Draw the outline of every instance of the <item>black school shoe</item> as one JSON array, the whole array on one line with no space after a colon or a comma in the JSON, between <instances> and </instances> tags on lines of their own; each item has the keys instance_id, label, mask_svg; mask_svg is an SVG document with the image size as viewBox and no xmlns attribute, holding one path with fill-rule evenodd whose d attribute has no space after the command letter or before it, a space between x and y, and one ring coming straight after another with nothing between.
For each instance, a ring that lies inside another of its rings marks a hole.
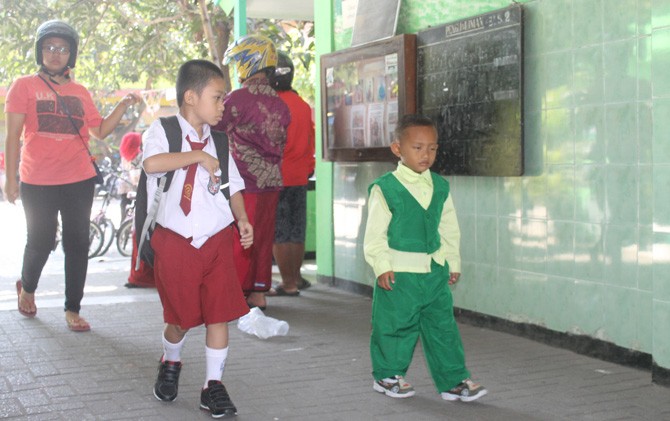
<instances>
[{"instance_id":1,"label":"black school shoe","mask_svg":"<svg viewBox=\"0 0 670 421\"><path fill-rule=\"evenodd\" d=\"M200 408L210 411L213 418L232 417L237 416L237 411L228 394L224 385L220 381L210 380L207 388L202 390Z\"/></svg>"},{"instance_id":2,"label":"black school shoe","mask_svg":"<svg viewBox=\"0 0 670 421\"><path fill-rule=\"evenodd\" d=\"M158 376L154 388L154 396L161 401L169 402L174 401L178 393L178 384L180 372L182 366L182 362L165 361L161 361L159 367Z\"/></svg>"}]
</instances>

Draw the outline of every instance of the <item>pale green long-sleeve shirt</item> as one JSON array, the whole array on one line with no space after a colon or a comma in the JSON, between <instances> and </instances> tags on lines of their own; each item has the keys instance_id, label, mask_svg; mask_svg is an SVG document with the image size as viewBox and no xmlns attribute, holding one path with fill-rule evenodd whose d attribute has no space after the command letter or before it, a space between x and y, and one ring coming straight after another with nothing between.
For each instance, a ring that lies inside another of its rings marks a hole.
<instances>
[{"instance_id":1,"label":"pale green long-sleeve shirt","mask_svg":"<svg viewBox=\"0 0 670 421\"><path fill-rule=\"evenodd\" d=\"M387 232L392 216L382 192L379 186L374 185L371 190L368 205L368 216L364 242L364 253L365 259L372 267L376 277L388 271L399 272L430 273L431 260L443 266L446 260L449 265L450 272L461 273L460 244L460 231L451 193L444 204L438 229L441 243L440 248L432 254L400 251L391 249L388 244ZM425 210L429 207L433 193L433 184L429 169L419 174L408 168L400 162L393 174Z\"/></svg>"}]
</instances>

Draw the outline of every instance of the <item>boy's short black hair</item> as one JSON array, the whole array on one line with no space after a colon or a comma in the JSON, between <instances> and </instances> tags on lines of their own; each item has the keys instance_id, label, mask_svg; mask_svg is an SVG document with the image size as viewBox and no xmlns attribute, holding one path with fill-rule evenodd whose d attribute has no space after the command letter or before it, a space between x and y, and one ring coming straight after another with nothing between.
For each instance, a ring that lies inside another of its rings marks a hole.
<instances>
[{"instance_id":1,"label":"boy's short black hair","mask_svg":"<svg viewBox=\"0 0 670 421\"><path fill-rule=\"evenodd\" d=\"M183 102L184 96L186 91L191 90L200 95L211 79L216 78L224 79L223 73L219 67L212 62L207 60L190 60L181 65L178 72L176 84L177 102L180 108Z\"/></svg>"},{"instance_id":2,"label":"boy's short black hair","mask_svg":"<svg viewBox=\"0 0 670 421\"><path fill-rule=\"evenodd\" d=\"M411 127L431 127L437 130L435 122L430 118L424 115L418 114L405 114L400 120L394 132L394 142L399 140L402 136L405 130Z\"/></svg>"}]
</instances>

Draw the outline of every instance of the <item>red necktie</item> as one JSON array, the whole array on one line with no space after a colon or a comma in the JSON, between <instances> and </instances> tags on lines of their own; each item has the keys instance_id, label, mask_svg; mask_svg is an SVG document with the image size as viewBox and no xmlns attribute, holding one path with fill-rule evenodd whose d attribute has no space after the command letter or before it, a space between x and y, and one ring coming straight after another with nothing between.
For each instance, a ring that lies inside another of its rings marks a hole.
<instances>
[{"instance_id":1,"label":"red necktie","mask_svg":"<svg viewBox=\"0 0 670 421\"><path fill-rule=\"evenodd\" d=\"M180 201L180 206L186 216L191 212L191 202L193 191L193 186L198 163L187 166L187 172ZM192 150L202 150L206 145L209 138L206 139L203 143L197 142L191 142L187 134L186 139L190 145Z\"/></svg>"}]
</instances>

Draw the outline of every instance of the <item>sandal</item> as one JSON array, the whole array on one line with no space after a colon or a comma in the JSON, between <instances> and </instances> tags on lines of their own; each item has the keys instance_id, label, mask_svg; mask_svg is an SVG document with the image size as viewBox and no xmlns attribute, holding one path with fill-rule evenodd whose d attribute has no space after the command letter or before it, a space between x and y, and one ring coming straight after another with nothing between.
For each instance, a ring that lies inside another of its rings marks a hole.
<instances>
[{"instance_id":1,"label":"sandal","mask_svg":"<svg viewBox=\"0 0 670 421\"><path fill-rule=\"evenodd\" d=\"M17 301L17 305L19 313L25 317L30 318L34 318L36 315L37 309L31 312L30 311L26 311L21 309L21 299L22 285L22 281L17 279L16 284L16 289L18 298Z\"/></svg>"},{"instance_id":2,"label":"sandal","mask_svg":"<svg viewBox=\"0 0 670 421\"><path fill-rule=\"evenodd\" d=\"M301 282L299 283L298 288L300 290L305 290L311 287L312 285L309 281L304 278L301 278Z\"/></svg>"},{"instance_id":3,"label":"sandal","mask_svg":"<svg viewBox=\"0 0 670 421\"><path fill-rule=\"evenodd\" d=\"M248 303L247 304L249 308L250 309L254 308L258 308L262 311L265 311L267 308L267 306L259 306Z\"/></svg>"},{"instance_id":4,"label":"sandal","mask_svg":"<svg viewBox=\"0 0 670 421\"><path fill-rule=\"evenodd\" d=\"M68 329L74 332L86 332L92 330L88 322L77 314L76 317L70 318L66 317L66 321Z\"/></svg>"},{"instance_id":5,"label":"sandal","mask_svg":"<svg viewBox=\"0 0 670 421\"><path fill-rule=\"evenodd\" d=\"M278 286L270 290L266 295L269 296L280 296L295 297L300 295L300 291L298 290L291 292L286 291L282 285L278 285Z\"/></svg>"},{"instance_id":6,"label":"sandal","mask_svg":"<svg viewBox=\"0 0 670 421\"><path fill-rule=\"evenodd\" d=\"M245 293L247 304L250 309L256 307L257 307L263 311L265 311L267 307L267 303L265 297L267 291L251 291L250 293ZM258 302L259 301L263 303L263 305L256 304L254 301Z\"/></svg>"}]
</instances>

